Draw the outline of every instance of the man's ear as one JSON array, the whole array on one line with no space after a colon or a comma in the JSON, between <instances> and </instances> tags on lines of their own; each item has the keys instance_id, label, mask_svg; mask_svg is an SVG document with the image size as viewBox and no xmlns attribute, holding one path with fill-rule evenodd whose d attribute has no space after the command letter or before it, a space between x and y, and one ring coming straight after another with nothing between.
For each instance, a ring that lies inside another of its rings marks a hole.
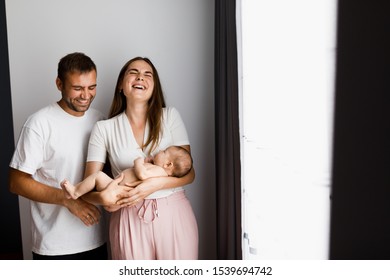
<instances>
[{"instance_id":1,"label":"man's ear","mask_svg":"<svg viewBox=\"0 0 390 280\"><path fill-rule=\"evenodd\" d=\"M57 77L56 80L56 85L58 90L62 92L63 86L63 84L61 80Z\"/></svg>"}]
</instances>

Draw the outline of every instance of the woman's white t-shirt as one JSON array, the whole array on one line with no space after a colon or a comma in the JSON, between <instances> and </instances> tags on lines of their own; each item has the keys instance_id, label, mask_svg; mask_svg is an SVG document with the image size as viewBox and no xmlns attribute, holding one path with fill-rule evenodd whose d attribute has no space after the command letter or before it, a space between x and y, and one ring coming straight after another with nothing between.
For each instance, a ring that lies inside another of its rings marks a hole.
<instances>
[{"instance_id":1,"label":"woman's white t-shirt","mask_svg":"<svg viewBox=\"0 0 390 280\"><path fill-rule=\"evenodd\" d=\"M139 157L148 157L149 146L142 150L136 142L131 126L125 113L124 112L110 119L97 122L92 131L88 149L87 162L96 161L105 163L107 154L111 165L111 169L114 177L120 174L122 170L134 166L134 160ZM152 156L172 145L180 146L189 144L187 132L179 112L173 107L163 108L162 131L161 139L156 149L152 152ZM148 196L147 199L152 199L165 197L176 191L184 189L181 187L168 189L160 190ZM147 139L149 129L147 124L145 131L144 139Z\"/></svg>"}]
</instances>

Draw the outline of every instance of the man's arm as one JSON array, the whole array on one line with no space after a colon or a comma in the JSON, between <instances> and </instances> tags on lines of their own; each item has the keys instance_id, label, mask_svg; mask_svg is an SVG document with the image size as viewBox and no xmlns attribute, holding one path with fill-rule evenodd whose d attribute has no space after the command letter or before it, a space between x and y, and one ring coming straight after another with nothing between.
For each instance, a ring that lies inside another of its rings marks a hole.
<instances>
[{"instance_id":1,"label":"man's arm","mask_svg":"<svg viewBox=\"0 0 390 280\"><path fill-rule=\"evenodd\" d=\"M32 175L10 167L9 174L9 190L13 193L27 198L31 200L44 203L55 204L65 206L66 199L64 196L62 189L52 187L41 183L33 179Z\"/></svg>"},{"instance_id":2,"label":"man's arm","mask_svg":"<svg viewBox=\"0 0 390 280\"><path fill-rule=\"evenodd\" d=\"M89 215L93 217L95 222L99 221L101 214L95 206L80 199L75 200L66 198L62 189L46 185L33 179L32 175L10 167L9 174L9 190L13 193L24 197L31 200L43 203L54 204L60 205L68 208L71 213L79 218L87 225L92 225L91 221L86 221L85 217Z\"/></svg>"}]
</instances>

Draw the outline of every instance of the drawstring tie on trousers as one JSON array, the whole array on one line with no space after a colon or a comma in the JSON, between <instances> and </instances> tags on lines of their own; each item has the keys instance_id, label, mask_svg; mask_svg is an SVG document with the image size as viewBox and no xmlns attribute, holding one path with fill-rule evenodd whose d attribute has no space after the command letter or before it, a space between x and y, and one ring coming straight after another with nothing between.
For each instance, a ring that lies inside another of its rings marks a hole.
<instances>
[{"instance_id":1,"label":"drawstring tie on trousers","mask_svg":"<svg viewBox=\"0 0 390 280\"><path fill-rule=\"evenodd\" d=\"M138 211L138 216L143 222L148 223L153 222L155 218L159 216L158 209L158 204L156 199L145 199L142 204Z\"/></svg>"}]
</instances>

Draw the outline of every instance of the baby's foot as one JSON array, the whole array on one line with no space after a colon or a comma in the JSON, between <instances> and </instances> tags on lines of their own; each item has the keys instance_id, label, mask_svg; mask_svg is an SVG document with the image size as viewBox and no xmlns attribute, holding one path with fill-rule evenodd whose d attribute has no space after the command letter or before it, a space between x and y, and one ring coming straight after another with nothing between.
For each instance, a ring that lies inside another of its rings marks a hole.
<instances>
[{"instance_id":1,"label":"baby's foot","mask_svg":"<svg viewBox=\"0 0 390 280\"><path fill-rule=\"evenodd\" d=\"M77 199L78 197L74 190L75 187L67 180L66 179L62 181L60 185L64 192L66 198L71 199Z\"/></svg>"}]
</instances>

